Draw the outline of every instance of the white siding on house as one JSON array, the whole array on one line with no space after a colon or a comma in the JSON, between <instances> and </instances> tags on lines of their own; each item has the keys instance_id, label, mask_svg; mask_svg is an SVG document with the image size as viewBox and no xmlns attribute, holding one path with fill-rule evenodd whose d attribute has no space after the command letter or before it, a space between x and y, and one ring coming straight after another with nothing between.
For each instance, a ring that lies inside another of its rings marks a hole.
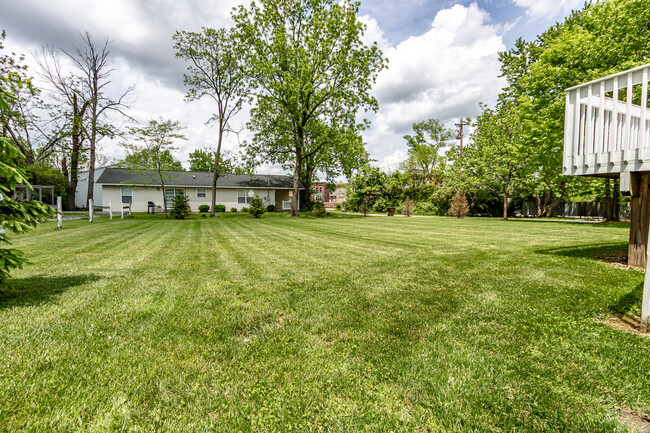
<instances>
[{"instance_id":1,"label":"white siding on house","mask_svg":"<svg viewBox=\"0 0 650 433\"><path fill-rule=\"evenodd\" d=\"M134 187L132 190L132 212L147 212L148 208L148 202L151 201L157 206L163 207L163 195L160 187ZM249 204L242 204L238 203L238 189L234 188L218 188L217 191L216 203L225 205L227 211L234 207L240 211L244 207L249 207ZM198 207L203 204L210 205L212 193L211 188L206 188L206 197L197 197L197 189L203 188L189 187L181 187L173 186L174 189L184 189L186 195L188 195L192 212L198 212ZM108 206L108 202L111 201L114 209L118 209L121 204L121 186L104 185L102 195L104 203L96 202L97 206ZM272 189L253 189L260 198L265 199L265 205L271 204L275 204L276 191Z\"/></svg>"},{"instance_id":2,"label":"white siding on house","mask_svg":"<svg viewBox=\"0 0 650 433\"><path fill-rule=\"evenodd\" d=\"M77 187L75 193L75 206L78 208L86 208L87 206L86 199L87 201L88 185L88 171L78 172L78 178ZM94 198L93 198L95 205L100 206L103 201L102 192L102 186L95 183L93 189ZM104 171L104 166L95 170L95 182Z\"/></svg>"}]
</instances>

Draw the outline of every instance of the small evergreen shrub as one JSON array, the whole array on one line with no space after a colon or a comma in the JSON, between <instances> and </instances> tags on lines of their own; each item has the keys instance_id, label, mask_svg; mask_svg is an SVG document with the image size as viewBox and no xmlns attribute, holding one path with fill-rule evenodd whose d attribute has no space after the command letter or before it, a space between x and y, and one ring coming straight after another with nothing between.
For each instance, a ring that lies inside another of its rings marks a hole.
<instances>
[{"instance_id":1,"label":"small evergreen shrub","mask_svg":"<svg viewBox=\"0 0 650 433\"><path fill-rule=\"evenodd\" d=\"M315 201L312 206L312 211L315 216L320 217L325 217L326 215L326 211L324 205L322 201Z\"/></svg>"},{"instance_id":2,"label":"small evergreen shrub","mask_svg":"<svg viewBox=\"0 0 650 433\"><path fill-rule=\"evenodd\" d=\"M340 204L336 204L336 208L337 210L341 210L341 204L339 203Z\"/></svg>"},{"instance_id":3,"label":"small evergreen shrub","mask_svg":"<svg viewBox=\"0 0 650 433\"><path fill-rule=\"evenodd\" d=\"M232 207L230 211L236 213L238 210L236 207Z\"/></svg>"},{"instance_id":4,"label":"small evergreen shrub","mask_svg":"<svg viewBox=\"0 0 650 433\"><path fill-rule=\"evenodd\" d=\"M183 219L189 215L190 211L189 198L182 192L174 196L172 208L169 214L175 219Z\"/></svg>"},{"instance_id":5,"label":"small evergreen shrub","mask_svg":"<svg viewBox=\"0 0 650 433\"><path fill-rule=\"evenodd\" d=\"M361 213L363 213L364 216L366 216L370 209L369 201L369 197L368 196L364 196L361 202L359 209Z\"/></svg>"},{"instance_id":6,"label":"small evergreen shrub","mask_svg":"<svg viewBox=\"0 0 650 433\"><path fill-rule=\"evenodd\" d=\"M251 216L255 218L259 218L266 212L266 208L264 206L262 199L256 196L256 197L252 199L251 204L251 206L248 212Z\"/></svg>"},{"instance_id":7,"label":"small evergreen shrub","mask_svg":"<svg viewBox=\"0 0 650 433\"><path fill-rule=\"evenodd\" d=\"M201 211L202 213L207 212L210 210L210 206L208 205L200 205L198 208L200 213Z\"/></svg>"},{"instance_id":8,"label":"small evergreen shrub","mask_svg":"<svg viewBox=\"0 0 650 433\"><path fill-rule=\"evenodd\" d=\"M458 190L454 196L451 203L449 210L449 215L454 216L458 218L464 218L469 212L469 205L465 194Z\"/></svg>"},{"instance_id":9,"label":"small evergreen shrub","mask_svg":"<svg viewBox=\"0 0 650 433\"><path fill-rule=\"evenodd\" d=\"M220 205L215 205L215 212L225 212L226 210L226 206L224 205L218 204Z\"/></svg>"},{"instance_id":10,"label":"small evergreen shrub","mask_svg":"<svg viewBox=\"0 0 650 433\"><path fill-rule=\"evenodd\" d=\"M273 204L269 205L268 205L266 209L268 213L269 212L274 212L275 210L275 205L271 205Z\"/></svg>"},{"instance_id":11,"label":"small evergreen shrub","mask_svg":"<svg viewBox=\"0 0 650 433\"><path fill-rule=\"evenodd\" d=\"M248 212L248 208L247 207L243 207L241 210L241 212L246 213Z\"/></svg>"}]
</instances>

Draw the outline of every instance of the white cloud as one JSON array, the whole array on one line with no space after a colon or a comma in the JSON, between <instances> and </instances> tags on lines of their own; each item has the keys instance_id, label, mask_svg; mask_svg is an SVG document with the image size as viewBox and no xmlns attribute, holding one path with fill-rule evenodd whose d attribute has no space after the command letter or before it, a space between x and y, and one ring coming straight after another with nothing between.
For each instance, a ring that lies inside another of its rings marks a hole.
<instances>
[{"instance_id":1,"label":"white cloud","mask_svg":"<svg viewBox=\"0 0 650 433\"><path fill-rule=\"evenodd\" d=\"M412 124L430 118L438 118L451 127L457 118L469 116L474 117L479 113L478 102L492 103L505 84L504 80L498 77L501 71L497 53L506 49L501 36L504 28L491 24L488 13L473 3L466 7L459 5L439 11L432 22L431 29L422 35L411 37L396 46L391 46L382 41L385 56L389 59L389 68L381 73L373 92L379 101L380 109L377 115L371 117L372 125L364 136L372 157L378 161L378 165L395 167L397 157L406 157L406 147L402 135L410 133ZM381 37L383 33L369 24L372 34ZM371 23L372 19L366 18L366 23Z\"/></svg>"},{"instance_id":2,"label":"white cloud","mask_svg":"<svg viewBox=\"0 0 650 433\"><path fill-rule=\"evenodd\" d=\"M526 13L526 15L534 19L539 18L552 18L560 15L564 15L574 9L581 9L586 0L513 0L513 3L517 6L524 9Z\"/></svg>"}]
</instances>

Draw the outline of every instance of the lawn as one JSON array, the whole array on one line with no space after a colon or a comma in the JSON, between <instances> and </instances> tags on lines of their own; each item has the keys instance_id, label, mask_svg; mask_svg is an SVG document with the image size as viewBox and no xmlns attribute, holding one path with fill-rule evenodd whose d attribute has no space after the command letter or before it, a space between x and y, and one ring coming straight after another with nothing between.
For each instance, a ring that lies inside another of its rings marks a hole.
<instances>
[{"instance_id":1,"label":"lawn","mask_svg":"<svg viewBox=\"0 0 650 433\"><path fill-rule=\"evenodd\" d=\"M0 293L0 431L203 431L352 432L363 431L480 432L523 431L627 432L617 415L621 410L650 415L650 339L614 329L603 322L615 312L633 314L639 309L643 275L640 271L616 268L594 260L595 255L626 250L628 225L440 218L368 218L339 215L322 219L274 214L255 221L243 214L179 221L143 216L125 220L70 221L60 232L52 222L13 240L34 263L14 273L14 289Z\"/></svg>"}]
</instances>

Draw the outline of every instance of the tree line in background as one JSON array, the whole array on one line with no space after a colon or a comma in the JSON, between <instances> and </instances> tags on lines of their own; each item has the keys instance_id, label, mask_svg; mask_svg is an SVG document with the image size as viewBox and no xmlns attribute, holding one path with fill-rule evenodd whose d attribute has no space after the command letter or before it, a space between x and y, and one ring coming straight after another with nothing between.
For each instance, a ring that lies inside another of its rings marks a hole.
<instances>
[{"instance_id":1,"label":"tree line in background","mask_svg":"<svg viewBox=\"0 0 650 433\"><path fill-rule=\"evenodd\" d=\"M310 194L299 191L300 182L309 190L318 172L330 180L342 174L348 176L368 159L360 134L369 124L358 115L363 110L377 110L377 100L369 94L371 87L386 62L376 45L367 46L360 40L366 28L357 18L359 2L324 0L259 0L232 10L234 26L228 29L203 28L201 32L178 31L173 36L177 57L186 61L189 66L184 78L188 101L210 98L216 111L206 122L217 127L216 149L199 148L190 155L191 168L213 172L213 192L220 176L233 171L248 172L261 163L276 163L293 173L292 215L297 215L300 197L305 207L310 208ZM119 165L136 170L162 171L183 168L173 157L173 142L183 138L179 122L162 118L150 121L146 126L118 129L119 118L134 121L127 112L133 86L117 92L118 97L110 97L109 78L114 71L109 62L109 40L98 45L87 32L82 34L80 44L70 52L47 46L37 60L40 66L39 74L47 81L49 89L46 99L38 89L19 89L13 104L20 115L3 119L3 135L13 142L22 155L16 162L26 169L32 183L56 185L56 194L67 196L67 209L74 210L74 195L80 169L89 169L88 199L93 198L93 175L98 158L99 144L103 137L123 138L127 156ZM251 118L246 127L254 133L254 139L240 144L243 151L238 157L222 152L223 138L230 133L238 133L230 123L245 104L251 104ZM28 79L23 57L4 54L0 60L4 72L12 72ZM212 216L215 208L213 193Z\"/></svg>"},{"instance_id":2,"label":"tree line in background","mask_svg":"<svg viewBox=\"0 0 650 433\"><path fill-rule=\"evenodd\" d=\"M532 41L517 40L513 49L500 53L501 71L507 82L494 107L482 105L480 115L474 120L470 146L461 155L451 138L451 132L435 119L413 124L414 135L404 137L409 147L408 158L398 172L388 175L368 166L358 171L351 181L348 209L358 210L365 199L374 211L383 212L387 206L400 206L407 197L415 201L416 213L440 215L448 213L454 193L460 191L466 194L472 213L506 217L514 213L524 200L533 200L537 205L537 217L553 216L562 201L604 201L607 205L607 219L617 219L618 205L625 198L619 197L619 179L602 179L562 176L562 168L565 89L576 85L647 63L650 59L650 14L650 0L612 0L605 2L587 3L582 10L574 11L563 23L557 23Z\"/></svg>"}]
</instances>

